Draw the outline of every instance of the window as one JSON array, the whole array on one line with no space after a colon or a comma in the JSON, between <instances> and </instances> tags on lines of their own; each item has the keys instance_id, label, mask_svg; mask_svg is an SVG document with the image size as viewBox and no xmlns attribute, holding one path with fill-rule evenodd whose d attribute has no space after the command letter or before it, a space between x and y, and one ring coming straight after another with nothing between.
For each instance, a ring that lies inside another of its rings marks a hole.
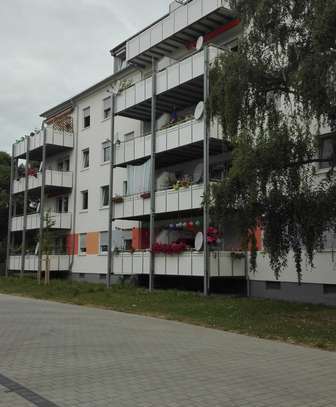
<instances>
[{"instance_id":1,"label":"window","mask_svg":"<svg viewBox=\"0 0 336 407\"><path fill-rule=\"evenodd\" d=\"M110 141L103 143L103 162L109 162L111 159L111 145Z\"/></svg>"},{"instance_id":2,"label":"window","mask_svg":"<svg viewBox=\"0 0 336 407\"><path fill-rule=\"evenodd\" d=\"M85 273L80 273L79 276L79 278L82 278L80 279L85 278Z\"/></svg>"},{"instance_id":3,"label":"window","mask_svg":"<svg viewBox=\"0 0 336 407\"><path fill-rule=\"evenodd\" d=\"M281 288L281 283L279 282L275 282L267 281L266 284L266 290L280 290Z\"/></svg>"},{"instance_id":4,"label":"window","mask_svg":"<svg viewBox=\"0 0 336 407\"><path fill-rule=\"evenodd\" d=\"M82 196L82 210L88 210L88 191L83 191L81 192Z\"/></svg>"},{"instance_id":5,"label":"window","mask_svg":"<svg viewBox=\"0 0 336 407\"><path fill-rule=\"evenodd\" d=\"M334 250L336 247L336 234L334 230L328 230L323 233L323 235L320 249L323 250Z\"/></svg>"},{"instance_id":6,"label":"window","mask_svg":"<svg viewBox=\"0 0 336 407\"><path fill-rule=\"evenodd\" d=\"M56 200L56 212L61 213L67 213L69 209L69 200L68 196L64 196L62 197L58 197Z\"/></svg>"},{"instance_id":7,"label":"window","mask_svg":"<svg viewBox=\"0 0 336 407\"><path fill-rule=\"evenodd\" d=\"M57 164L57 171L63 172L64 171L66 172L70 170L70 161L67 157L67 159L58 161Z\"/></svg>"},{"instance_id":8,"label":"window","mask_svg":"<svg viewBox=\"0 0 336 407\"><path fill-rule=\"evenodd\" d=\"M69 197L64 197L63 200L63 209L64 213L68 213L69 209Z\"/></svg>"},{"instance_id":9,"label":"window","mask_svg":"<svg viewBox=\"0 0 336 407\"><path fill-rule=\"evenodd\" d=\"M70 172L70 160L68 159L67 158L64 162L64 171L68 172L69 170Z\"/></svg>"},{"instance_id":10,"label":"window","mask_svg":"<svg viewBox=\"0 0 336 407\"><path fill-rule=\"evenodd\" d=\"M100 235L100 254L107 254L108 250L108 241L109 236L108 232L101 232Z\"/></svg>"},{"instance_id":11,"label":"window","mask_svg":"<svg viewBox=\"0 0 336 407\"><path fill-rule=\"evenodd\" d=\"M106 275L104 274L100 274L99 277L100 280L106 280Z\"/></svg>"},{"instance_id":12,"label":"window","mask_svg":"<svg viewBox=\"0 0 336 407\"><path fill-rule=\"evenodd\" d=\"M82 168L89 168L90 164L90 154L89 149L85 149L84 151L83 149L82 156Z\"/></svg>"},{"instance_id":13,"label":"window","mask_svg":"<svg viewBox=\"0 0 336 407\"><path fill-rule=\"evenodd\" d=\"M111 97L108 97L103 100L103 118L106 119L110 117L111 113Z\"/></svg>"},{"instance_id":14,"label":"window","mask_svg":"<svg viewBox=\"0 0 336 407\"><path fill-rule=\"evenodd\" d=\"M126 196L127 196L128 190L128 184L126 180L124 181L123 182L123 195Z\"/></svg>"},{"instance_id":15,"label":"window","mask_svg":"<svg viewBox=\"0 0 336 407\"><path fill-rule=\"evenodd\" d=\"M79 239L79 249L80 255L86 255L86 234L80 234Z\"/></svg>"},{"instance_id":16,"label":"window","mask_svg":"<svg viewBox=\"0 0 336 407\"><path fill-rule=\"evenodd\" d=\"M320 164L320 168L322 169L329 168L334 158L334 155L336 150L335 146L336 140L335 138L328 137L330 138L324 138L321 140L320 151L320 158L322 159L326 159L326 160L330 159L330 162L326 161L327 162L321 162Z\"/></svg>"},{"instance_id":17,"label":"window","mask_svg":"<svg viewBox=\"0 0 336 407\"><path fill-rule=\"evenodd\" d=\"M134 131L132 132L126 133L124 136L124 140L125 142L130 141L134 139L135 135Z\"/></svg>"},{"instance_id":18,"label":"window","mask_svg":"<svg viewBox=\"0 0 336 407\"><path fill-rule=\"evenodd\" d=\"M105 207L109 206L109 186L104 186L102 187L101 188L101 206L104 207Z\"/></svg>"},{"instance_id":19,"label":"window","mask_svg":"<svg viewBox=\"0 0 336 407\"><path fill-rule=\"evenodd\" d=\"M336 285L334 284L324 284L323 287L324 294L336 294Z\"/></svg>"},{"instance_id":20,"label":"window","mask_svg":"<svg viewBox=\"0 0 336 407\"><path fill-rule=\"evenodd\" d=\"M57 198L56 203L57 212L60 213L64 212L63 211L63 198Z\"/></svg>"},{"instance_id":21,"label":"window","mask_svg":"<svg viewBox=\"0 0 336 407\"><path fill-rule=\"evenodd\" d=\"M87 128L90 127L91 122L90 117L90 107L83 109L83 128Z\"/></svg>"}]
</instances>

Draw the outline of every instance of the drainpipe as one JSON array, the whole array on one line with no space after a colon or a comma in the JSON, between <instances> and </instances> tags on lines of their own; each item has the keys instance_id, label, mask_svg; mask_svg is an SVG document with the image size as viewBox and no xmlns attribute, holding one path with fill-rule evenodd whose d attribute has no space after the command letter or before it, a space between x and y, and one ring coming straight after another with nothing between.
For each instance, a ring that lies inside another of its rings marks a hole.
<instances>
[{"instance_id":1,"label":"drainpipe","mask_svg":"<svg viewBox=\"0 0 336 407\"><path fill-rule=\"evenodd\" d=\"M13 184L14 180L15 164L15 160L14 156L15 152L15 148L13 144L12 148L11 165L10 186L9 198L8 219L8 234L7 238L6 259L6 263L5 276L8 277L9 273L10 265L10 261L11 239L12 225L13 203Z\"/></svg>"},{"instance_id":2,"label":"drainpipe","mask_svg":"<svg viewBox=\"0 0 336 407\"><path fill-rule=\"evenodd\" d=\"M204 139L203 150L204 158L203 156L204 172L204 185L205 199L203 211L203 229L204 241L204 277L203 290L204 296L208 296L210 289L209 256L209 247L207 239L207 235L209 226L209 204L208 200L210 191L209 184L209 121L207 103L209 95L209 49L207 44L204 47L204 104L205 108L204 115Z\"/></svg>"},{"instance_id":3,"label":"drainpipe","mask_svg":"<svg viewBox=\"0 0 336 407\"><path fill-rule=\"evenodd\" d=\"M156 181L155 177L156 161L156 94L157 72L157 66L155 58L153 56L152 63L152 95L151 118L151 182L151 198L150 219L150 259L149 282L149 290L150 292L154 290L155 262L155 254L153 249L155 242L155 203Z\"/></svg>"},{"instance_id":4,"label":"drainpipe","mask_svg":"<svg viewBox=\"0 0 336 407\"><path fill-rule=\"evenodd\" d=\"M78 163L78 146L79 124L79 108L77 105L76 112L76 135L73 131L74 143L75 165L73 176L73 187L72 191L73 199L73 203L72 226L72 245L71 260L69 266L69 273L72 273L73 263L74 263L75 249L75 243L76 225L76 221L77 213L76 215L77 205L77 185ZM72 104L74 109L75 103L73 100Z\"/></svg>"},{"instance_id":5,"label":"drainpipe","mask_svg":"<svg viewBox=\"0 0 336 407\"><path fill-rule=\"evenodd\" d=\"M113 242L113 224L114 206L113 202L114 174L114 144L115 122L115 100L116 96L113 90L111 92L111 117L110 140L110 172L109 195L109 213L108 246L108 254L107 275L106 282L107 288L111 288L111 276L114 272L113 265L113 250L112 246Z\"/></svg>"},{"instance_id":6,"label":"drainpipe","mask_svg":"<svg viewBox=\"0 0 336 407\"><path fill-rule=\"evenodd\" d=\"M25 176L25 180L24 201L24 205L23 224L22 237L21 260L21 268L20 277L23 278L25 269L26 241L27 218L28 197L28 193L29 183L28 175L30 156L30 136L26 136L26 155Z\"/></svg>"},{"instance_id":7,"label":"drainpipe","mask_svg":"<svg viewBox=\"0 0 336 407\"><path fill-rule=\"evenodd\" d=\"M247 297L249 298L251 296L250 291L250 286L249 269L249 264L248 266L249 261L248 256L248 251L246 251L245 254L245 266L246 284L246 289Z\"/></svg>"},{"instance_id":8,"label":"drainpipe","mask_svg":"<svg viewBox=\"0 0 336 407\"><path fill-rule=\"evenodd\" d=\"M43 251L44 225L45 192L46 176L46 137L47 131L46 120L44 120L41 128L43 132L43 139L42 162L42 181L41 185L40 208L40 222L39 237L38 260L38 276L37 276L39 285L41 282L42 269Z\"/></svg>"}]
</instances>

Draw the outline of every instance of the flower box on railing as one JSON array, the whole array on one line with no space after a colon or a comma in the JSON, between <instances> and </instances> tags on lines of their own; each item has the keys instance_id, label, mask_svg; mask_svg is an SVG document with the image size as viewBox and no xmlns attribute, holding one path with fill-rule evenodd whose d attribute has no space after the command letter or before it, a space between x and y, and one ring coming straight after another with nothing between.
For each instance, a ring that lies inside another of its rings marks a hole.
<instances>
[{"instance_id":1,"label":"flower box on railing","mask_svg":"<svg viewBox=\"0 0 336 407\"><path fill-rule=\"evenodd\" d=\"M116 196L112 198L112 203L119 204L119 203L123 203L124 201L123 197L119 196Z\"/></svg>"},{"instance_id":2,"label":"flower box on railing","mask_svg":"<svg viewBox=\"0 0 336 407\"><path fill-rule=\"evenodd\" d=\"M151 197L151 193L149 192L145 192L147 193L143 193L139 196L143 199L149 199Z\"/></svg>"}]
</instances>

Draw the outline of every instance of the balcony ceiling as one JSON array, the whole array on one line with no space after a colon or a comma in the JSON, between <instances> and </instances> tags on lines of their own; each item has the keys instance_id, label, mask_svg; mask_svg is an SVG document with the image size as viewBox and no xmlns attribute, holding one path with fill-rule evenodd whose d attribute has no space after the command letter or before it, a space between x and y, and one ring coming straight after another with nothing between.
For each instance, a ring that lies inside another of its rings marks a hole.
<instances>
[{"instance_id":1,"label":"balcony ceiling","mask_svg":"<svg viewBox=\"0 0 336 407\"><path fill-rule=\"evenodd\" d=\"M202 158L203 156L203 141L199 141L194 143L188 144L184 146L169 150L161 152L156 154L156 169L161 169L165 167L171 166L185 161L189 161ZM210 152L210 156L217 155L229 151L229 147L222 140L211 138L209 146ZM147 156L139 159L117 165L114 167L122 167L126 168L128 164L135 165L141 165L149 159L149 156Z\"/></svg>"},{"instance_id":2,"label":"balcony ceiling","mask_svg":"<svg viewBox=\"0 0 336 407\"><path fill-rule=\"evenodd\" d=\"M157 96L156 117L159 118L162 114L171 112L174 110L181 110L185 108L196 104L204 99L203 88L203 76L194 79ZM151 121L151 107L152 101L149 99L139 104L135 105L118 113L118 115L142 121Z\"/></svg>"},{"instance_id":3,"label":"balcony ceiling","mask_svg":"<svg viewBox=\"0 0 336 407\"><path fill-rule=\"evenodd\" d=\"M174 53L179 49L187 47L196 41L201 36L205 36L210 33L233 20L235 18L233 14L229 16L227 8L219 8L210 14L204 17L200 20L184 28L171 36L131 59L128 61L140 67L144 67L151 64L154 57L157 60Z\"/></svg>"},{"instance_id":4,"label":"balcony ceiling","mask_svg":"<svg viewBox=\"0 0 336 407\"><path fill-rule=\"evenodd\" d=\"M67 151L71 151L72 148L61 146L49 144L47 144L46 155L47 158L54 155L59 154L61 154ZM43 151L43 147L41 146L31 151L30 152L30 161L35 161L40 162L42 161ZM24 153L19 156L15 158L21 159L25 159L26 155L26 153Z\"/></svg>"}]
</instances>

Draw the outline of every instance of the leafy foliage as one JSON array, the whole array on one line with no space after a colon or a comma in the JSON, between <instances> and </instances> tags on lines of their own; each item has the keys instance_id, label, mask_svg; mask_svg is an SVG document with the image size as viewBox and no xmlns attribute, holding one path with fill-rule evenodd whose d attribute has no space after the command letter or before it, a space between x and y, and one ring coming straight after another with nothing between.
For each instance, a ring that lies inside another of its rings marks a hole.
<instances>
[{"instance_id":1,"label":"leafy foliage","mask_svg":"<svg viewBox=\"0 0 336 407\"><path fill-rule=\"evenodd\" d=\"M0 263L4 262L6 255L6 245L8 222L8 211L9 193L11 164L11 160L9 155L5 152L0 152L0 225L1 223L0 232Z\"/></svg>"},{"instance_id":2,"label":"leafy foliage","mask_svg":"<svg viewBox=\"0 0 336 407\"><path fill-rule=\"evenodd\" d=\"M264 228L264 246L270 257L271 265L277 277L287 262L288 254L293 251L299 280L301 282L303 251L313 266L314 251L319 248L325 231L336 226L336 185L333 173L336 156L333 152L328 158L321 158L319 152L320 134L331 133L336 129L336 0L241 0L236 6L241 19L242 33L237 52L225 52L215 61L210 74L211 92L209 100L209 109L213 117L218 117L222 125L225 139L232 149L232 165L227 178L213 189L212 214L220 223L229 218L236 218L247 243L251 243L251 267L256 270L256 251L253 231L260 225ZM328 161L330 169L326 177L316 176L316 169L321 161Z\"/></svg>"}]
</instances>

